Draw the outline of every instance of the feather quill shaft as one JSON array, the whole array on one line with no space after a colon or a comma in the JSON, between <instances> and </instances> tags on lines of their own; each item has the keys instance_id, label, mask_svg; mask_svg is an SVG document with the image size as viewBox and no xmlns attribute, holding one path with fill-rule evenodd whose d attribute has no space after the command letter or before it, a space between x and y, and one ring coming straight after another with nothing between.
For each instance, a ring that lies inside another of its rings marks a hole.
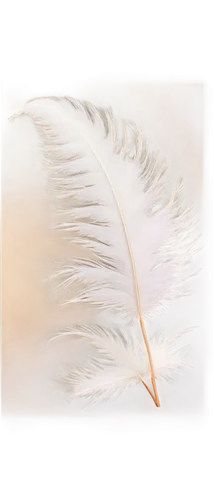
<instances>
[{"instance_id":1,"label":"feather quill shaft","mask_svg":"<svg viewBox=\"0 0 214 500\"><path fill-rule=\"evenodd\" d=\"M113 194L120 216L121 222L123 227L128 249L129 254L132 268L136 297L137 307L139 315L140 323L145 344L149 359L151 374L151 378L154 391L155 395L155 399L147 385L143 382L150 395L151 395L157 407L160 407L160 403L156 385L154 370L152 357L150 348L142 315L141 307L139 290L136 272L133 255L131 246L123 215L122 211L118 202L118 200L115 192L113 186L104 166L97 155L95 151L92 149L95 156L100 163L104 171Z\"/></svg>"},{"instance_id":2,"label":"feather quill shaft","mask_svg":"<svg viewBox=\"0 0 214 500\"><path fill-rule=\"evenodd\" d=\"M95 305L98 309L113 312L116 319L119 313L126 317L125 323L131 321L141 332L148 361L148 371L145 366L143 372L138 367L134 377L143 383L156 405L160 408L160 403L156 383L158 368L159 361L154 356L156 348L148 338L145 326L145 320L156 308L160 309L172 299L181 296L182 287L188 276L183 276L183 270L197 250L193 248L195 244L191 237L195 222L190 213L191 208L182 207L181 190L181 182L174 186L170 197L166 199L165 190L167 183L162 180L166 170L165 163L159 163L158 154L151 155L141 132L134 123L126 121L117 122L111 109L99 108L87 102L78 101L68 97L45 97L31 100L11 118L24 115L29 116L33 122L42 141L41 146L44 160L55 195L63 203L58 215L63 216L58 228L70 234L72 243L80 243L94 256L87 259L77 257L55 274L59 281L58 290L67 290L73 284L77 289L75 297L69 296L67 303L83 302ZM167 343L161 343L161 352L168 367L181 365L175 354L169 359ZM143 374L149 372L154 393L150 389ZM115 332L111 331L111 335L117 345L118 330L115 326ZM89 373L93 373L98 363L94 362L90 364ZM97 336L97 327L90 331L92 338ZM92 390L75 394L97 394ZM80 378L89 372L80 370ZM71 380L77 382L72 371ZM117 380L130 380L125 376ZM127 342L126 334L123 343ZM113 351L117 348L112 344ZM131 349L128 342L127 349Z\"/></svg>"},{"instance_id":3,"label":"feather quill shaft","mask_svg":"<svg viewBox=\"0 0 214 500\"><path fill-rule=\"evenodd\" d=\"M153 396L153 399L157 407L160 407L160 403L156 385L154 370L153 361L149 344L148 339L146 333L144 322L142 317L140 314L140 323L143 335L144 340L146 347L149 359L150 366L151 372L151 379L155 395L155 399ZM147 385L144 384L151 396L152 396L152 394Z\"/></svg>"}]
</instances>

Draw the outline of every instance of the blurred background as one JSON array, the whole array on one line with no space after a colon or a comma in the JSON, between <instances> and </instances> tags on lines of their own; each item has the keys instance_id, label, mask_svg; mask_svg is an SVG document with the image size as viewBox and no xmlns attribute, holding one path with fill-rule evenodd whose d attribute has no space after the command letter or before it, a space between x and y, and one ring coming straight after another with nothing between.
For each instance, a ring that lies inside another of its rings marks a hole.
<instances>
[{"instance_id":1,"label":"blurred background","mask_svg":"<svg viewBox=\"0 0 214 500\"><path fill-rule=\"evenodd\" d=\"M6 414L75 414L82 407L80 403L66 404L67 396L56 382L65 362L71 362L74 354L72 344L66 339L44 346L44 342L57 330L69 324L69 319L82 319L82 310L77 307L59 308L57 301L51 298L51 289L47 277L54 261L61 255L68 255L71 250L64 242L61 235L50 230L54 217L51 210L52 202L47 190L45 173L42 168L37 135L30 120L25 117L11 123L7 119L29 99L43 95L67 95L92 102L96 105L105 106L111 105L115 113L119 117L131 119L141 126L152 149L159 149L169 165L168 177L173 181L183 177L185 186L184 192L187 203L195 202L195 206L202 221L203 145L203 84L106 85L68 85L54 90L37 86L15 86L11 84L3 88L2 175L3 270L3 322L2 345L2 411ZM178 376L173 384L161 383L159 388L163 411L174 412L201 411L203 407L204 381L204 342L201 330L203 311L203 287L200 275L191 282L193 295L173 305L161 319L162 328L169 335L193 325L199 326L184 342L191 343L189 351L190 363L194 368ZM153 411L153 404L145 390L139 385L126 391L118 400L88 410L86 414L116 412L136 412ZM155 318L149 327L151 335L156 326L160 326L160 318ZM84 309L84 314L90 316L91 312Z\"/></svg>"}]
</instances>

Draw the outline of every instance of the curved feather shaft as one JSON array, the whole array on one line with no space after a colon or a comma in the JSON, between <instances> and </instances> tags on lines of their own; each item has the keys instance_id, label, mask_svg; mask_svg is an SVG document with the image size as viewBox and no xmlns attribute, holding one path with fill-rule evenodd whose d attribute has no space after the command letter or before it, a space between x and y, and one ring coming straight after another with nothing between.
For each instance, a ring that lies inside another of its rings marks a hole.
<instances>
[{"instance_id":1,"label":"curved feather shaft","mask_svg":"<svg viewBox=\"0 0 214 500\"><path fill-rule=\"evenodd\" d=\"M110 178L104 164L100 160L95 151L93 151L95 155L105 174L107 180L111 189L116 204L118 209L119 214L125 237L129 254L133 276L137 307L138 312L140 320L140 326L143 338L148 355L151 373L151 380L153 391L154 391L155 401L157 408L161 408L160 400L157 388L157 385L155 377L154 369L151 352L150 346L145 323L143 319L142 311L141 310L140 295L138 283L136 270L130 242L122 210L118 200L117 194L116 194ZM151 397L151 391L148 385L146 383L147 387L146 388Z\"/></svg>"},{"instance_id":2,"label":"curved feather shaft","mask_svg":"<svg viewBox=\"0 0 214 500\"><path fill-rule=\"evenodd\" d=\"M112 191L118 210L126 241L129 255L130 259L134 282L134 285L136 297L137 308L140 320L140 325L141 331L145 345L148 355L151 373L151 379L153 391L154 391L155 401L157 408L161 408L160 400L157 387L154 370L150 346L145 323L143 319L143 315L141 309L140 293L139 290L137 275L131 246L122 210L119 203L118 198L115 192L114 188L104 165L100 162L98 157L98 161L99 161L105 173L107 179ZM147 392L149 392L151 398L151 390L147 385Z\"/></svg>"}]
</instances>

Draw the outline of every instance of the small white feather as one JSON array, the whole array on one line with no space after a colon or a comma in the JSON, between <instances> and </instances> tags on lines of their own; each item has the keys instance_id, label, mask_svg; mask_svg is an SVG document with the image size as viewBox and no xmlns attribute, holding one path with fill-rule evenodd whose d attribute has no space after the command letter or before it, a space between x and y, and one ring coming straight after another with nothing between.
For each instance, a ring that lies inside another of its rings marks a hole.
<instances>
[{"instance_id":1,"label":"small white feather","mask_svg":"<svg viewBox=\"0 0 214 500\"><path fill-rule=\"evenodd\" d=\"M70 365L63 369L58 377L58 383L64 388L61 390L69 395L67 402L70 403L75 398L82 398L88 400L88 404L94 404L103 399L105 402L112 398L116 399L122 395L124 391L143 381L145 382L151 378L150 367L147 352L144 348L143 341L139 342L134 334L130 329L127 331L120 327L107 329L106 327L96 324L89 325L80 323L58 332L50 337L45 343L46 345L53 340L65 336L70 336L85 340L95 348L100 357L91 362L86 361L78 366ZM196 368L184 360L186 360L185 350L187 346L177 347L176 342L184 336L193 332L198 327L190 327L176 333L166 340L158 328L150 340L150 348L153 361L155 376L159 382L171 382L173 373L175 374L187 369L192 369Z\"/></svg>"}]
</instances>

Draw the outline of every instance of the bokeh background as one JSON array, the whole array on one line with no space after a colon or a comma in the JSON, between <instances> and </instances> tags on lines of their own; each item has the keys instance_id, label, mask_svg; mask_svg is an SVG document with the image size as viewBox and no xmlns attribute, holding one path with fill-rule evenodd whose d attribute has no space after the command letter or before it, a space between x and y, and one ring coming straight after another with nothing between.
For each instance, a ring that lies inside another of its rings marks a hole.
<instances>
[{"instance_id":1,"label":"bokeh background","mask_svg":"<svg viewBox=\"0 0 214 500\"><path fill-rule=\"evenodd\" d=\"M7 119L30 98L52 94L46 87L16 87L11 84L3 88L2 184L3 260L3 322L2 345L2 410L4 414L77 414L82 407L80 403L66 404L67 396L56 382L65 362L73 360L73 344L66 339L44 346L44 342L58 329L69 324L69 320L82 319L82 311L79 307L59 308L57 301L51 298L51 289L47 277L54 261L61 255L68 255L71 250L63 241L61 235L50 230L53 221L52 202L47 190L45 173L42 168L37 135L29 119L23 118L11 123ZM160 149L162 157L166 157L169 166L168 177L173 181L183 177L185 186L184 193L187 203L194 201L200 218L199 231L203 231L202 192L203 178L203 84L122 85L85 85L80 86L68 85L55 90L56 95L69 95L81 99L85 99L102 106L111 105L116 115L133 120L141 126L152 148ZM204 381L204 340L201 327L203 314L203 281L200 275L192 281L192 296L173 305L161 319L155 317L149 328L151 334L158 325L169 335L193 325L198 327L184 342L190 343L189 354L190 363L194 367L175 378L174 384L160 383L159 389L163 410L170 412L202 411L203 407ZM89 415L113 412L153 412L153 403L140 385L127 390L119 399L79 413ZM84 314L91 316L91 312L84 310ZM201 268L200 255L197 260Z\"/></svg>"}]
</instances>

